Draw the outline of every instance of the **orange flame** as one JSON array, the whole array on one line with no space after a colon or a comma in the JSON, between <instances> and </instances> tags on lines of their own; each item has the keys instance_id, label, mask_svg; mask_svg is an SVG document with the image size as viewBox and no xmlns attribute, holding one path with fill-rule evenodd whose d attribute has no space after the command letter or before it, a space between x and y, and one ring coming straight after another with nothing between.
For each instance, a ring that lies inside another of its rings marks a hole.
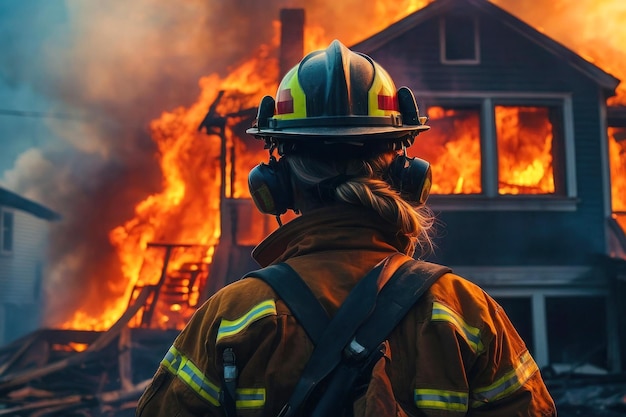
<instances>
[{"instance_id":1,"label":"orange flame","mask_svg":"<svg viewBox=\"0 0 626 417\"><path fill-rule=\"evenodd\" d=\"M539 194L554 193L555 189L552 164L552 125L549 120L549 109L538 107L526 107L496 106L495 111L498 157L499 163L498 167L499 189L499 194Z\"/></svg>"},{"instance_id":2,"label":"orange flame","mask_svg":"<svg viewBox=\"0 0 626 417\"><path fill-rule=\"evenodd\" d=\"M481 192L480 114L479 109L469 108L464 109L433 106L428 109L429 123L431 130L426 134L418 136L414 145L409 150L409 155L415 154L431 163L433 181L431 193L436 194L472 194Z\"/></svg>"},{"instance_id":3,"label":"orange flame","mask_svg":"<svg viewBox=\"0 0 626 417\"><path fill-rule=\"evenodd\" d=\"M234 68L228 77L222 78L215 74L203 78L199 81L201 92L197 102L188 108L181 107L164 113L149 126L158 150L157 159L163 175L163 190L136 205L134 218L110 232L110 242L116 249L127 284L122 297L116 300L100 300L107 306L103 314L96 317L79 310L62 328L102 330L109 328L123 313L132 299L137 296L137 290L158 283L163 265L163 246L156 247L149 244L196 244L195 249L173 256L166 272L173 275L183 270L192 273L195 265L206 276L206 267L210 266L214 248L220 237L220 191L226 190L225 196L231 198L249 198L246 180L249 169L268 156L266 152L242 140L234 131L240 128L237 115L225 118L223 136L216 131L198 132L197 128L220 90L225 92L216 109L216 115L232 114L257 105L262 95L276 91L278 66L273 54L279 37L275 35L272 46L261 47L254 57ZM541 108L499 106L496 110L498 145L502 150L499 161L499 193L554 193L551 152L552 134L548 114ZM433 164L433 193L448 194L481 193L480 110L431 107L429 113L433 130L427 135L420 136L413 150ZM344 43L351 44L383 29L390 24L428 4L432 0L411 0L403 8L392 2L376 1L376 19L367 28L368 33L349 33L328 35L321 26L309 25L305 31L304 53L326 46L333 37L343 36ZM155 311L157 324L163 327L181 327L189 313L187 306L196 306L203 282L194 283L182 276L173 288L177 293L170 303ZM580 31L568 31L560 39L566 45L619 77L626 79L626 60L616 62L612 60L611 49L604 50L601 44L579 36ZM624 209L626 202L618 197L626 195L623 148L617 152L622 155L613 181L622 183L614 188L614 209ZM515 132L520 130L519 118L532 119L534 128L529 141L522 143ZM221 171L220 157L225 147L226 174ZM612 102L624 102L625 90L621 84L618 98ZM526 21L540 27L536 15L528 15ZM597 13L608 12L604 2L597 2ZM244 238L250 242L260 237L254 233ZM497 4L508 0L492 0ZM274 22L275 31L280 25Z\"/></svg>"},{"instance_id":4,"label":"orange flame","mask_svg":"<svg viewBox=\"0 0 626 417\"><path fill-rule=\"evenodd\" d=\"M609 128L608 132L609 138L609 149L611 186L612 192L612 210L616 219L626 234L626 128Z\"/></svg>"},{"instance_id":5,"label":"orange flame","mask_svg":"<svg viewBox=\"0 0 626 417\"><path fill-rule=\"evenodd\" d=\"M216 109L216 115L234 113L256 106L264 94L277 88L278 65L270 47L264 46L257 51L256 56L233 70L228 77L222 79L216 75L204 77L200 80L201 95L189 109L181 107L165 113L150 125L152 136L158 147L157 159L163 174L163 191L150 196L136 206L134 218L112 230L110 234L110 241L117 251L127 283L124 296L110 303L102 316L92 317L82 311L75 312L74 317L61 327L66 328L100 330L109 328L123 313L139 287L157 284L163 265L163 250L149 250L149 243L170 244L193 244L203 250L172 257L168 269L168 274L190 264L210 264L213 251L220 236L220 203L221 175L220 158L222 139L235 148L244 146L233 137L232 130L239 119L235 116L224 120L224 138L214 132L199 132L198 127L220 91L225 91ZM246 156L237 160L245 172L261 160L260 156L237 150L236 154ZM247 176L233 185L233 197L247 197ZM154 317L163 326L169 326L167 316ZM176 313L183 309L182 305L170 304L170 311ZM196 287L189 296L197 298L200 288ZM194 305L194 300L188 300L189 305Z\"/></svg>"}]
</instances>

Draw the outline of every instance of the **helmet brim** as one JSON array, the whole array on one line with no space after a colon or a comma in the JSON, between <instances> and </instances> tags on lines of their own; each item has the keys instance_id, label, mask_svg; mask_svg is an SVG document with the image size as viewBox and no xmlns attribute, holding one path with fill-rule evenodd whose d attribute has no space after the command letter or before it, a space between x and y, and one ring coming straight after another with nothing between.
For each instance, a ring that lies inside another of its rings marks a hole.
<instances>
[{"instance_id":1,"label":"helmet brim","mask_svg":"<svg viewBox=\"0 0 626 417\"><path fill-rule=\"evenodd\" d=\"M308 138L330 138L336 142L349 141L358 138L365 140L374 139L396 139L423 132L431 128L426 125L408 125L406 126L396 127L382 126L378 127L374 126L360 127L356 126L344 127L315 127L311 126L303 127L297 127L286 129L260 129L255 127L247 129L246 133L250 134L256 137L265 138L271 137L277 139L285 139L296 140Z\"/></svg>"}]
</instances>

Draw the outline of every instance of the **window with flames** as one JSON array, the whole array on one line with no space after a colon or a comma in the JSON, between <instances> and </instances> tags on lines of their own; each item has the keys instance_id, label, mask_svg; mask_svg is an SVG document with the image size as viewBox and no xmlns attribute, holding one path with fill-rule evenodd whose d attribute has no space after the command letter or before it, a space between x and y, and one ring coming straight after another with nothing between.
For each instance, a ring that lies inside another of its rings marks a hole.
<instances>
[{"instance_id":1,"label":"window with flames","mask_svg":"<svg viewBox=\"0 0 626 417\"><path fill-rule=\"evenodd\" d=\"M417 138L414 146L410 148L410 153L430 161L433 172L432 195L470 195L493 198L512 196L531 198L540 196L563 197L573 197L567 187L567 155L565 149L563 106L557 103L535 104L525 102L521 104L512 101L478 100L473 103L463 104L431 104L426 108L431 130Z\"/></svg>"},{"instance_id":2,"label":"window with flames","mask_svg":"<svg viewBox=\"0 0 626 417\"><path fill-rule=\"evenodd\" d=\"M612 207L613 215L623 230L626 232L626 127L609 128L608 132L609 140L609 149L610 167Z\"/></svg>"}]
</instances>

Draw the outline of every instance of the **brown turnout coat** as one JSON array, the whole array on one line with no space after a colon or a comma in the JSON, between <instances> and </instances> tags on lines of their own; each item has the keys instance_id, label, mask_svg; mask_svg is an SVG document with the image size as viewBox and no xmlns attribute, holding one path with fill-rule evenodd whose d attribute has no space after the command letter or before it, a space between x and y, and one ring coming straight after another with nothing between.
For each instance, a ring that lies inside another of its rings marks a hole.
<instances>
[{"instance_id":1,"label":"brown turnout coat","mask_svg":"<svg viewBox=\"0 0 626 417\"><path fill-rule=\"evenodd\" d=\"M354 406L358 414L370 416L555 416L554 405L534 361L501 307L478 286L450 272L438 280L393 331L388 339L385 358L377 363L368 391ZM239 373L237 385L237 414L243 416L275 416L288 399L313 349L313 345L285 305L266 284L257 279L249 278L234 282L219 291L201 307L176 339L139 402L136 414L140 417L158 417L225 416L221 404L223 350L233 348ZM395 233L395 228L367 209L344 206L336 206L311 212L288 223L266 238L252 253L261 266L285 261L299 273L331 315L335 312L358 280L380 261L393 253L406 251L406 240Z\"/></svg>"}]
</instances>

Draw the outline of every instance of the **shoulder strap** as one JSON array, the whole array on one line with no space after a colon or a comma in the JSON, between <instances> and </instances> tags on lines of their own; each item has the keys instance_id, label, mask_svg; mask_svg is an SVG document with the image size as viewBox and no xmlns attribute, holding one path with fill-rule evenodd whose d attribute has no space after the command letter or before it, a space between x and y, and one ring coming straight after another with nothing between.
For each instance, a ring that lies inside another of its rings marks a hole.
<instances>
[{"instance_id":1,"label":"shoulder strap","mask_svg":"<svg viewBox=\"0 0 626 417\"><path fill-rule=\"evenodd\" d=\"M248 273L245 277L252 277L261 279L269 285L285 303L300 325L302 326L314 345L317 345L330 320L328 314L324 309L308 286L296 272L287 263L281 263Z\"/></svg>"},{"instance_id":2,"label":"shoulder strap","mask_svg":"<svg viewBox=\"0 0 626 417\"><path fill-rule=\"evenodd\" d=\"M438 279L446 273L451 272L450 268L440 265L421 261L411 260L401 265L381 291L375 308L369 318L356 332L351 345L356 344L355 348L360 349L358 345L365 347L366 351L358 352L359 357L367 356L381 344L427 289ZM357 352L349 352L353 354Z\"/></svg>"},{"instance_id":3,"label":"shoulder strap","mask_svg":"<svg viewBox=\"0 0 626 417\"><path fill-rule=\"evenodd\" d=\"M448 267L415 260L410 258L394 271L390 270L398 264L391 261L391 257L385 259L366 275L353 289L332 320L302 278L288 265L284 263L273 265L250 273L245 276L261 279L270 285L287 306L313 342L315 348L289 401L280 413L281 417L290 416L299 409L316 387L336 369L343 359L348 359L352 363L359 363L368 359L424 292L442 275L451 271ZM327 391L333 393L333 397L341 399L345 391L351 387L341 378L333 378ZM331 407L334 403L333 399L324 401L325 405ZM325 415L321 410L316 410L316 414Z\"/></svg>"}]
</instances>

